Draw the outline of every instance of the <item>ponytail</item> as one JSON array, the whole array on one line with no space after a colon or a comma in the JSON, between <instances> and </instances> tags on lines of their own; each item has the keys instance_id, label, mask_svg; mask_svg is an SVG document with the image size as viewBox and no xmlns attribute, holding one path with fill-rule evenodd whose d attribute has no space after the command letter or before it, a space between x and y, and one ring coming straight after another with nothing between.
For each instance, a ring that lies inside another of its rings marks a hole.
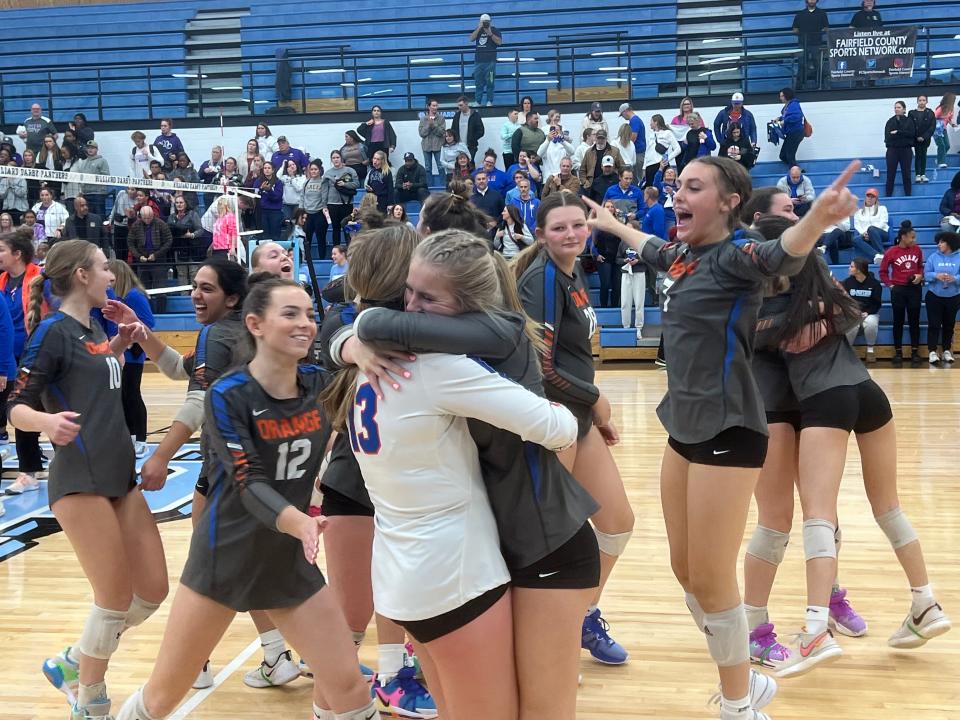
<instances>
[{"instance_id":1,"label":"ponytail","mask_svg":"<svg viewBox=\"0 0 960 720\"><path fill-rule=\"evenodd\" d=\"M46 256L44 269L29 285L30 297L25 325L30 332L37 326L42 318L43 294L45 280L49 280L51 284L51 293L64 300L73 290L73 278L77 269L90 269L93 265L98 249L97 245L85 240L76 239L57 242L51 248Z\"/></svg>"},{"instance_id":2,"label":"ponytail","mask_svg":"<svg viewBox=\"0 0 960 720\"><path fill-rule=\"evenodd\" d=\"M543 246L538 242L534 242L512 258L509 263L517 282L539 256L543 250Z\"/></svg>"},{"instance_id":3,"label":"ponytail","mask_svg":"<svg viewBox=\"0 0 960 720\"><path fill-rule=\"evenodd\" d=\"M901 222L898 230L896 235L895 244L899 244L900 240L904 237L908 235L912 232L914 232L914 228L911 220L908 219Z\"/></svg>"},{"instance_id":4,"label":"ponytail","mask_svg":"<svg viewBox=\"0 0 960 720\"><path fill-rule=\"evenodd\" d=\"M41 271L30 283L27 289L29 296L29 301L27 315L25 319L25 326L28 333L33 331L42 319L43 293L43 288L46 278L45 274Z\"/></svg>"}]
</instances>

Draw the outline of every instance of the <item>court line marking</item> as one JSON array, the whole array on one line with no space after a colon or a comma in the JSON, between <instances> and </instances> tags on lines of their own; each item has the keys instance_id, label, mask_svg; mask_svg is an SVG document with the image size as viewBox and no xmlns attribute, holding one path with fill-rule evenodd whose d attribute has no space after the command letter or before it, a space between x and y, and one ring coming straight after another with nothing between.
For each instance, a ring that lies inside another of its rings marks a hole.
<instances>
[{"instance_id":1,"label":"court line marking","mask_svg":"<svg viewBox=\"0 0 960 720\"><path fill-rule=\"evenodd\" d=\"M260 638L254 640L217 674L211 687L198 691L168 717L168 720L182 720L201 704L254 654L261 648Z\"/></svg>"}]
</instances>

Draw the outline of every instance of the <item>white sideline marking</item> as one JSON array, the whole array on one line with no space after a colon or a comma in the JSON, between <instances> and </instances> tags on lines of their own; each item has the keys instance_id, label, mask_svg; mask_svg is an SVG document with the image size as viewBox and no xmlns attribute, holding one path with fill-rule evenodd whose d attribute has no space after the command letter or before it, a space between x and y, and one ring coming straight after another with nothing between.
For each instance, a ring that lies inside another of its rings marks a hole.
<instances>
[{"instance_id":1,"label":"white sideline marking","mask_svg":"<svg viewBox=\"0 0 960 720\"><path fill-rule=\"evenodd\" d=\"M261 648L260 638L254 640L217 674L211 687L198 691L168 717L168 720L182 720L194 710L203 702L256 652Z\"/></svg>"}]
</instances>

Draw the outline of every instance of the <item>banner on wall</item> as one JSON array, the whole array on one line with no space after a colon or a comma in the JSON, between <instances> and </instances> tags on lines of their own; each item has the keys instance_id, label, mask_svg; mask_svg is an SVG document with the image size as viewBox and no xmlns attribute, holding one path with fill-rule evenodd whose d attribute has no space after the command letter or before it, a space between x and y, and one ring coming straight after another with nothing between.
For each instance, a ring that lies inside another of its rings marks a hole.
<instances>
[{"instance_id":1,"label":"banner on wall","mask_svg":"<svg viewBox=\"0 0 960 720\"><path fill-rule=\"evenodd\" d=\"M916 26L863 29L848 28L827 30L831 80L866 78L912 77L916 46L917 30Z\"/></svg>"}]
</instances>

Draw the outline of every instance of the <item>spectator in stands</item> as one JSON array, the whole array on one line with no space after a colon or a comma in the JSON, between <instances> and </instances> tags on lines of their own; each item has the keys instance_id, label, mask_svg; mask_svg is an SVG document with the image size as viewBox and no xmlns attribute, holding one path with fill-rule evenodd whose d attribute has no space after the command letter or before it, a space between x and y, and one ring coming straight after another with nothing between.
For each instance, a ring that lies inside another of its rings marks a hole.
<instances>
[{"instance_id":1,"label":"spectator in stands","mask_svg":"<svg viewBox=\"0 0 960 720\"><path fill-rule=\"evenodd\" d=\"M96 140L91 140L86 145L86 157L77 164L76 171L87 174L98 175L110 175L110 168L106 159L99 154L99 148ZM82 193L87 199L91 212L102 217L105 211L106 194L110 189L108 185L89 183L82 183Z\"/></svg>"},{"instance_id":2,"label":"spectator in stands","mask_svg":"<svg viewBox=\"0 0 960 720\"><path fill-rule=\"evenodd\" d=\"M300 168L304 169L309 162L309 157L301 150L291 146L286 136L279 136L277 139L278 150L271 155L271 163L275 169L282 168L285 161L289 159L295 160Z\"/></svg>"},{"instance_id":3,"label":"spectator in stands","mask_svg":"<svg viewBox=\"0 0 960 720\"><path fill-rule=\"evenodd\" d=\"M585 153L595 144L596 140L595 131L591 128L587 128L582 131L582 138L581 142L577 147L572 158L574 171L579 172Z\"/></svg>"},{"instance_id":4,"label":"spectator in stands","mask_svg":"<svg viewBox=\"0 0 960 720\"><path fill-rule=\"evenodd\" d=\"M752 168L755 162L756 157L754 147L749 140L744 134L738 124L734 123L729 126L729 132L727 136L720 145L719 155L723 157L729 157L742 165L748 170Z\"/></svg>"},{"instance_id":5,"label":"spectator in stands","mask_svg":"<svg viewBox=\"0 0 960 720\"><path fill-rule=\"evenodd\" d=\"M862 315L860 323L846 334L849 341L852 345L862 329L866 344L866 363L876 363L875 347L879 326L879 312L881 307L882 285L869 270L870 260L865 257L855 257L849 265L849 276L843 280L842 284L847 293L858 302Z\"/></svg>"},{"instance_id":6,"label":"spectator in stands","mask_svg":"<svg viewBox=\"0 0 960 720\"><path fill-rule=\"evenodd\" d=\"M899 368L903 363L902 347L904 318L906 314L909 323L911 347L911 364L916 367L922 363L919 355L921 298L924 275L924 262L922 250L916 243L916 233L910 220L903 220L899 228L895 245L887 250L880 263L879 280L890 288L893 308L893 337L895 350L893 365Z\"/></svg>"},{"instance_id":7,"label":"spectator in stands","mask_svg":"<svg viewBox=\"0 0 960 720\"><path fill-rule=\"evenodd\" d=\"M458 181L468 183L472 186L472 170L470 158L466 151L461 151L456 156L452 170L448 177L448 186L453 183Z\"/></svg>"},{"instance_id":8,"label":"spectator in stands","mask_svg":"<svg viewBox=\"0 0 960 720\"><path fill-rule=\"evenodd\" d=\"M692 112L687 117L689 128L683 147L683 151L678 159L678 166L684 166L698 157L710 155L717 147L712 131L704 126L702 118L698 112Z\"/></svg>"},{"instance_id":9,"label":"spectator in stands","mask_svg":"<svg viewBox=\"0 0 960 720\"><path fill-rule=\"evenodd\" d=\"M284 226L291 225L294 211L303 205L303 192L308 178L300 170L299 166L295 160L289 159L284 162L280 178L283 183L283 205L282 210Z\"/></svg>"},{"instance_id":10,"label":"spectator in stands","mask_svg":"<svg viewBox=\"0 0 960 720\"><path fill-rule=\"evenodd\" d=\"M887 121L884 131L884 139L886 147L886 196L893 196L897 167L899 166L905 195L910 197L912 188L911 182L912 178L911 172L913 159L913 147L917 140L918 134L916 124L906 113L906 104L902 101L896 101L894 115Z\"/></svg>"},{"instance_id":11,"label":"spectator in stands","mask_svg":"<svg viewBox=\"0 0 960 720\"><path fill-rule=\"evenodd\" d=\"M536 215L540 202L531 191L531 184L528 178L523 178L516 184L519 191L518 197L512 199L509 203L518 208L521 217L531 233L536 233Z\"/></svg>"},{"instance_id":12,"label":"spectator in stands","mask_svg":"<svg viewBox=\"0 0 960 720\"><path fill-rule=\"evenodd\" d=\"M632 132L629 124L625 123L618 128L617 137L613 144L620 154L623 163L625 167L633 170L637 163L637 159L635 147L632 138Z\"/></svg>"},{"instance_id":13,"label":"spectator in stands","mask_svg":"<svg viewBox=\"0 0 960 720\"><path fill-rule=\"evenodd\" d=\"M318 257L324 257L326 253L326 230L329 224L322 212L322 202L326 193L322 178L323 172L322 164L315 158L308 165L306 172L306 182L303 189L301 209L306 212L303 245L305 251L309 250L315 236L317 239ZM376 173L379 180L379 168L374 168L367 178L368 184ZM368 192L373 192L368 186Z\"/></svg>"},{"instance_id":14,"label":"spectator in stands","mask_svg":"<svg viewBox=\"0 0 960 720\"><path fill-rule=\"evenodd\" d=\"M378 105L374 105L371 109L371 118L357 127L356 131L366 142L368 156L371 156L381 149L388 157L396 149L396 134L389 121L383 118L382 108Z\"/></svg>"},{"instance_id":15,"label":"spectator in stands","mask_svg":"<svg viewBox=\"0 0 960 720\"><path fill-rule=\"evenodd\" d=\"M960 171L954 175L951 181L950 186L945 192L941 200L939 207L939 211L942 217L940 224L941 231L946 232L956 232L960 231ZM6 208L6 202L3 207Z\"/></svg>"},{"instance_id":16,"label":"spectator in stands","mask_svg":"<svg viewBox=\"0 0 960 720\"><path fill-rule=\"evenodd\" d=\"M456 140L463 143L467 146L471 163L473 163L479 146L479 140L484 136L485 130L483 121L478 111L471 108L466 97L461 95L457 102L458 109L452 119L450 128L453 132Z\"/></svg>"},{"instance_id":17,"label":"spectator in stands","mask_svg":"<svg viewBox=\"0 0 960 720\"><path fill-rule=\"evenodd\" d=\"M25 142L26 148L32 150L36 156L42 146L44 137L51 134L55 140L58 136L58 131L51 119L42 115L42 107L37 103L32 103L31 108L31 113L17 129L17 135Z\"/></svg>"},{"instance_id":18,"label":"spectator in stands","mask_svg":"<svg viewBox=\"0 0 960 720\"><path fill-rule=\"evenodd\" d=\"M565 190L579 195L580 185L579 179L573 171L573 162L571 158L565 158L560 161L558 174L547 177L544 183L541 195L542 200L546 199L552 193Z\"/></svg>"},{"instance_id":19,"label":"spectator in stands","mask_svg":"<svg viewBox=\"0 0 960 720\"><path fill-rule=\"evenodd\" d=\"M602 158L601 165L601 173L595 174L593 181L587 194L592 199L597 198L598 203L606 194L610 187L616 184L619 180L619 175L625 170L619 170L616 165L616 158L608 154Z\"/></svg>"},{"instance_id":20,"label":"spectator in stands","mask_svg":"<svg viewBox=\"0 0 960 720\"><path fill-rule=\"evenodd\" d=\"M211 148L210 158L202 162L197 171L200 183L211 185L218 184L219 179L223 177L224 162L222 146L216 145Z\"/></svg>"},{"instance_id":21,"label":"spectator in stands","mask_svg":"<svg viewBox=\"0 0 960 720\"><path fill-rule=\"evenodd\" d=\"M663 163L668 165L678 157L681 151L680 146L673 132L666 126L663 116L659 114L651 116L650 131L645 143L646 150L642 158L644 179L644 186L651 186L654 178Z\"/></svg>"},{"instance_id":22,"label":"spectator in stands","mask_svg":"<svg viewBox=\"0 0 960 720\"><path fill-rule=\"evenodd\" d=\"M539 113L532 111L525 116L525 123L514 134L512 141L512 147L514 156L518 159L521 150L525 151L528 156L534 153L537 153L542 144L547 140L546 134L539 127Z\"/></svg>"},{"instance_id":23,"label":"spectator in stands","mask_svg":"<svg viewBox=\"0 0 960 720\"><path fill-rule=\"evenodd\" d=\"M507 113L507 118L501 127L500 135L501 143L501 150L504 169L509 168L515 161L515 157L513 153L512 146L513 136L520 127L519 116L519 110L516 108L510 108Z\"/></svg>"},{"instance_id":24,"label":"spectator in stands","mask_svg":"<svg viewBox=\"0 0 960 720\"><path fill-rule=\"evenodd\" d=\"M536 108L533 100L531 96L523 96L520 101L520 109L519 118L525 118L527 113L532 111Z\"/></svg>"},{"instance_id":25,"label":"spectator in stands","mask_svg":"<svg viewBox=\"0 0 960 720\"><path fill-rule=\"evenodd\" d=\"M196 209L190 206L184 196L179 196L174 198L172 210L166 221L171 232L173 251L181 251L177 254L190 260L201 260L207 248L201 246L203 231L200 215Z\"/></svg>"},{"instance_id":26,"label":"spectator in stands","mask_svg":"<svg viewBox=\"0 0 960 720\"><path fill-rule=\"evenodd\" d=\"M259 190L259 204L260 224L263 231L262 239L278 240L282 238L282 224L283 218L282 209L284 184L276 174L275 167L272 162L264 162L259 177L253 182L253 189Z\"/></svg>"},{"instance_id":27,"label":"spectator in stands","mask_svg":"<svg viewBox=\"0 0 960 720\"><path fill-rule=\"evenodd\" d=\"M927 162L927 153L935 131L937 122L935 112L928 107L928 99L926 95L919 95L917 99L917 108L909 112L908 117L916 124L917 134L915 146L915 183L925 183L930 181L925 173Z\"/></svg>"},{"instance_id":28,"label":"spectator in stands","mask_svg":"<svg viewBox=\"0 0 960 720\"><path fill-rule=\"evenodd\" d=\"M81 239L86 240L104 248L103 225L102 216L90 213L87 199L78 196L73 202L74 213L67 218L60 238L65 240L74 239Z\"/></svg>"},{"instance_id":29,"label":"spectator in stands","mask_svg":"<svg viewBox=\"0 0 960 720\"><path fill-rule=\"evenodd\" d=\"M585 115L582 122L582 129L590 128L596 132L602 129L605 133L609 134L609 128L607 123L603 116L602 104L596 101L591 104L589 111Z\"/></svg>"},{"instance_id":30,"label":"spectator in stands","mask_svg":"<svg viewBox=\"0 0 960 720\"><path fill-rule=\"evenodd\" d=\"M473 192L470 197L470 202L492 219L500 218L505 204L505 200L499 191L490 187L487 171L481 168L473 175L474 185Z\"/></svg>"},{"instance_id":31,"label":"spectator in stands","mask_svg":"<svg viewBox=\"0 0 960 720\"><path fill-rule=\"evenodd\" d=\"M641 118L636 114L628 103L622 103L619 108L619 114L630 128L631 138L634 145L634 159L633 166L635 177L639 178L644 168L643 163L647 147L646 130Z\"/></svg>"},{"instance_id":32,"label":"spectator in stands","mask_svg":"<svg viewBox=\"0 0 960 720\"><path fill-rule=\"evenodd\" d=\"M516 187L516 176L517 172L521 172L526 178L530 180L532 193L539 196L539 191L543 178L542 174L535 162L536 157L535 153L528 155L527 151L521 150L518 155L517 163L508 168L507 173L508 177L513 179L511 190ZM517 193L511 194L508 190L508 199Z\"/></svg>"},{"instance_id":33,"label":"spectator in stands","mask_svg":"<svg viewBox=\"0 0 960 720\"><path fill-rule=\"evenodd\" d=\"M194 184L199 184L200 180L199 176L188 155L184 152L181 152L177 154L176 167L168 174L171 180ZM194 191L181 191L179 190L174 193L185 197L187 203L190 208L195 209L199 208L198 199L198 194Z\"/></svg>"},{"instance_id":34,"label":"spectator in stands","mask_svg":"<svg viewBox=\"0 0 960 720\"><path fill-rule=\"evenodd\" d=\"M507 259L513 258L522 250L535 242L535 238L524 222L516 205L505 205L499 215L500 221L494 240L494 247Z\"/></svg>"},{"instance_id":35,"label":"spectator in stands","mask_svg":"<svg viewBox=\"0 0 960 720\"><path fill-rule=\"evenodd\" d=\"M476 175L482 172L486 173L488 186L496 191L502 196L509 183L509 179L505 170L500 170L496 167L497 153L490 147L485 153L481 167L473 172L475 182Z\"/></svg>"},{"instance_id":36,"label":"spectator in stands","mask_svg":"<svg viewBox=\"0 0 960 720\"><path fill-rule=\"evenodd\" d=\"M619 238L611 233L600 230L594 230L588 243L592 254L597 264L597 273L600 286L599 299L600 308L617 307L621 304L619 277L614 283L618 270L618 251L620 242ZM626 218L617 208L613 201L609 201L603 204L619 221L625 222Z\"/></svg>"},{"instance_id":37,"label":"spectator in stands","mask_svg":"<svg viewBox=\"0 0 960 720\"><path fill-rule=\"evenodd\" d=\"M784 135L784 139L779 155L780 160L789 167L797 166L797 151L805 136L805 118L799 101L795 96L793 90L785 87L779 92L780 101L784 104L777 122L781 125ZM807 0L808 4L812 1L815 5L815 0Z\"/></svg>"},{"instance_id":38,"label":"spectator in stands","mask_svg":"<svg viewBox=\"0 0 960 720\"><path fill-rule=\"evenodd\" d=\"M881 28L883 24L880 14L875 9L875 0L862 0L861 9L854 14L849 25L851 28L866 29Z\"/></svg>"},{"instance_id":39,"label":"spectator in stands","mask_svg":"<svg viewBox=\"0 0 960 720\"><path fill-rule=\"evenodd\" d=\"M798 166L792 166L786 175L778 181L777 188L790 197L793 204L795 214L799 217L803 217L810 208L816 195L812 182L802 171Z\"/></svg>"},{"instance_id":40,"label":"spectator in stands","mask_svg":"<svg viewBox=\"0 0 960 720\"><path fill-rule=\"evenodd\" d=\"M349 216L353 208L353 199L360 186L359 180L354 170L343 163L342 157L339 151L335 150L330 153L331 166L324 174L321 181L321 190L320 205L323 216L320 222L320 235L326 238L326 224L330 225L333 245L341 244L341 235L344 219Z\"/></svg>"},{"instance_id":41,"label":"spectator in stands","mask_svg":"<svg viewBox=\"0 0 960 720\"><path fill-rule=\"evenodd\" d=\"M68 123L68 127L75 137L75 144L79 147L84 146L91 140L95 139L95 135L94 131L88 124L87 119L84 113L80 112L74 115L73 121Z\"/></svg>"},{"instance_id":42,"label":"spectator in stands","mask_svg":"<svg viewBox=\"0 0 960 720\"><path fill-rule=\"evenodd\" d=\"M242 178L246 179L251 174L254 164L260 163L255 173L259 175L259 169L262 165L264 158L260 153L259 146L256 139L252 139L247 141L244 155L240 158L239 163L238 170Z\"/></svg>"},{"instance_id":43,"label":"spectator in stands","mask_svg":"<svg viewBox=\"0 0 960 720\"><path fill-rule=\"evenodd\" d=\"M607 142L607 133L601 130L595 132L595 142L584 154L579 171L579 178L584 194L588 194L595 201L600 202L609 184L604 180L596 185L603 186L602 192L596 197L596 192L592 192L595 183L602 173L596 171L602 168L602 161L607 157L612 158L616 176L624 167L618 151Z\"/></svg>"},{"instance_id":44,"label":"spectator in stands","mask_svg":"<svg viewBox=\"0 0 960 720\"><path fill-rule=\"evenodd\" d=\"M339 277L346 275L349 265L346 252L344 247L338 244L333 246L331 250L331 255L332 265L330 271L328 282L331 282Z\"/></svg>"},{"instance_id":45,"label":"spectator in stands","mask_svg":"<svg viewBox=\"0 0 960 720\"><path fill-rule=\"evenodd\" d=\"M0 215L0 234L10 232L15 229L16 225L11 214L7 212L2 212Z\"/></svg>"},{"instance_id":46,"label":"spectator in stands","mask_svg":"<svg viewBox=\"0 0 960 720\"><path fill-rule=\"evenodd\" d=\"M416 226L410 221L405 208L402 204L398 203L388 208L388 216L394 220L410 227L411 229L416 230Z\"/></svg>"},{"instance_id":47,"label":"spectator in stands","mask_svg":"<svg viewBox=\"0 0 960 720\"><path fill-rule=\"evenodd\" d=\"M135 218L135 208L137 200L137 189L134 187L118 190L115 196L110 219L110 230L113 236L113 247L117 258L126 259L129 253L127 240L129 223Z\"/></svg>"},{"instance_id":48,"label":"spectator in stands","mask_svg":"<svg viewBox=\"0 0 960 720\"><path fill-rule=\"evenodd\" d=\"M6 151L8 154L8 161L13 160L17 166L22 165L22 156L16 149L12 138L8 136L2 136L0 139L0 152Z\"/></svg>"},{"instance_id":49,"label":"spectator in stands","mask_svg":"<svg viewBox=\"0 0 960 720\"><path fill-rule=\"evenodd\" d=\"M39 201L39 194L41 186L45 184L44 182L36 179L26 179L27 187L27 195L28 203L31 207ZM29 149L24 149L22 154L23 158L22 167L30 169L39 169L36 164L34 151Z\"/></svg>"},{"instance_id":50,"label":"spectator in stands","mask_svg":"<svg viewBox=\"0 0 960 720\"><path fill-rule=\"evenodd\" d=\"M239 171L239 165L237 159L233 157L227 157L223 163L221 172L214 178L213 184L218 186L222 185L236 187L242 186L243 182L243 178Z\"/></svg>"},{"instance_id":51,"label":"spectator in stands","mask_svg":"<svg viewBox=\"0 0 960 720\"><path fill-rule=\"evenodd\" d=\"M620 270L620 290L619 294L621 315L621 324L624 329L629 329L631 325L631 316L633 316L633 326L638 341L642 340L642 331L644 323L644 313L646 286L646 271L638 253L621 241L618 247L616 258L616 264ZM656 188L646 188L651 191L656 192Z\"/></svg>"},{"instance_id":52,"label":"spectator in stands","mask_svg":"<svg viewBox=\"0 0 960 720\"><path fill-rule=\"evenodd\" d=\"M744 94L737 92L731 96L731 104L727 106L718 113L714 122L714 134L716 141L722 145L728 138L732 125L737 125L740 129L742 134L751 145L757 145L757 128L755 119L752 113L744 107Z\"/></svg>"},{"instance_id":53,"label":"spectator in stands","mask_svg":"<svg viewBox=\"0 0 960 720\"><path fill-rule=\"evenodd\" d=\"M560 114L556 113L549 127L548 133L543 143L537 148L536 153L542 160L542 173L547 176L559 174L561 159L573 157L575 149L567 139L563 129L559 122Z\"/></svg>"},{"instance_id":54,"label":"spectator in stands","mask_svg":"<svg viewBox=\"0 0 960 720\"><path fill-rule=\"evenodd\" d=\"M937 120L937 125L934 135L934 140L937 146L937 168L942 169L948 167L946 160L950 145L948 127L957 128L955 118L956 94L952 92L945 92L941 98L940 102L935 110L935 116Z\"/></svg>"},{"instance_id":55,"label":"spectator in stands","mask_svg":"<svg viewBox=\"0 0 960 720\"><path fill-rule=\"evenodd\" d=\"M853 217L854 229L852 239L855 250L859 253L870 257L884 253L889 231L889 215L886 207L878 203L878 191L874 188L868 188L865 194L862 207L857 210Z\"/></svg>"},{"instance_id":56,"label":"spectator in stands","mask_svg":"<svg viewBox=\"0 0 960 720\"><path fill-rule=\"evenodd\" d=\"M404 164L398 169L395 186L395 203L402 205L408 202L416 201L422 204L430 194L427 185L425 169L418 163L415 155L408 151L404 156Z\"/></svg>"},{"instance_id":57,"label":"spectator in stands","mask_svg":"<svg viewBox=\"0 0 960 720\"><path fill-rule=\"evenodd\" d=\"M145 178L150 176L150 165L152 161L163 163L163 156L159 149L154 145L148 145L146 142L146 135L142 132L138 130L133 132L130 137L134 144L134 146L130 153L131 176L137 178Z\"/></svg>"},{"instance_id":58,"label":"spectator in stands","mask_svg":"<svg viewBox=\"0 0 960 720\"><path fill-rule=\"evenodd\" d=\"M343 164L353 169L360 183L364 182L366 176L369 163L369 157L362 139L355 131L350 130L345 133L344 143L340 149L340 153L343 160Z\"/></svg>"},{"instance_id":59,"label":"spectator in stands","mask_svg":"<svg viewBox=\"0 0 960 720\"><path fill-rule=\"evenodd\" d=\"M155 139L153 144L160 152L163 158L164 170L167 171L171 170L176 162L177 154L184 151L184 147L176 134L172 132L173 123L170 118L163 118L160 123L160 134Z\"/></svg>"},{"instance_id":60,"label":"spectator in stands","mask_svg":"<svg viewBox=\"0 0 960 720\"><path fill-rule=\"evenodd\" d=\"M65 172L75 172L79 162L74 146L65 144L60 149L60 169ZM73 199L80 195L82 191L82 187L80 183L72 182L64 182L61 187L61 194L62 202L68 207L72 207Z\"/></svg>"},{"instance_id":61,"label":"spectator in stands","mask_svg":"<svg viewBox=\"0 0 960 720\"><path fill-rule=\"evenodd\" d=\"M49 170L54 170L58 171L62 169L60 154L60 149L52 135L46 135L43 139L43 143L36 157L37 166Z\"/></svg>"},{"instance_id":62,"label":"spectator in stands","mask_svg":"<svg viewBox=\"0 0 960 720\"><path fill-rule=\"evenodd\" d=\"M150 207L154 211L155 217L163 217L160 206L148 190L140 188L135 189L134 216L130 219L135 221L139 214L140 209L144 207Z\"/></svg>"},{"instance_id":63,"label":"spectator in stands","mask_svg":"<svg viewBox=\"0 0 960 720\"><path fill-rule=\"evenodd\" d=\"M150 191L151 196L159 207L161 212L158 214L158 218L163 218L168 216L172 210L174 194L169 190L158 188ZM155 180L162 181L168 180L166 174L161 172L157 174Z\"/></svg>"},{"instance_id":64,"label":"spectator in stands","mask_svg":"<svg viewBox=\"0 0 960 720\"><path fill-rule=\"evenodd\" d=\"M610 200L625 218L630 218L636 217L638 208L641 203L641 190L634 182L634 173L631 165L627 165L619 174L619 182L613 185L607 189L602 199L604 205Z\"/></svg>"},{"instance_id":65,"label":"spectator in stands","mask_svg":"<svg viewBox=\"0 0 960 720\"><path fill-rule=\"evenodd\" d=\"M666 220L666 215L662 205L660 203L660 191L654 187L648 187L643 192L643 202L647 210L643 215L641 225L641 230L646 233L653 235L662 239L666 239L667 235Z\"/></svg>"},{"instance_id":66,"label":"spectator in stands","mask_svg":"<svg viewBox=\"0 0 960 720\"><path fill-rule=\"evenodd\" d=\"M928 339L929 363L935 365L942 361L948 364L953 363L952 344L954 329L960 304L960 236L955 232L943 232L936 235L937 248L926 261L924 268L924 276L928 289L925 299L928 319ZM942 356L937 354L938 343L942 349Z\"/></svg>"},{"instance_id":67,"label":"spectator in stands","mask_svg":"<svg viewBox=\"0 0 960 720\"><path fill-rule=\"evenodd\" d=\"M36 246L43 244L49 247L49 243L46 242L46 235L43 223L38 223L36 213L32 210L27 210L22 215L22 219L23 225L29 229L33 238L33 241Z\"/></svg>"},{"instance_id":68,"label":"spectator in stands","mask_svg":"<svg viewBox=\"0 0 960 720\"><path fill-rule=\"evenodd\" d=\"M491 16L485 13L480 16L479 24L470 36L470 41L475 44L475 62L473 75L475 83L475 104L479 107L483 106L485 100L487 106L491 106L494 95L495 80L497 57L497 49L502 43L502 36L499 30L491 24Z\"/></svg>"},{"instance_id":69,"label":"spectator in stands","mask_svg":"<svg viewBox=\"0 0 960 720\"><path fill-rule=\"evenodd\" d=\"M440 150L444 143L445 119L439 111L439 105L436 98L428 98L426 111L420 116L418 131L420 137L424 160L424 167L428 177L428 182L432 185L440 184L440 177L444 174L441 165ZM432 174L435 166L437 175Z\"/></svg>"},{"instance_id":70,"label":"spectator in stands","mask_svg":"<svg viewBox=\"0 0 960 720\"><path fill-rule=\"evenodd\" d=\"M172 245L172 237L170 229L163 221L156 217L153 208L144 207L139 210L138 217L129 227L128 243L135 262L139 263L139 277L147 289L161 287L166 278L167 255ZM151 302L154 312L163 312L165 308L165 297L161 295L151 297Z\"/></svg>"},{"instance_id":71,"label":"spectator in stands","mask_svg":"<svg viewBox=\"0 0 960 720\"><path fill-rule=\"evenodd\" d=\"M817 0L805 0L805 8L795 14L792 26L793 33L797 34L802 53L802 59L800 64L797 85L799 89L806 89L812 86L817 88L822 61L822 51L825 45L824 33L829 27L829 21L826 12L817 7Z\"/></svg>"},{"instance_id":72,"label":"spectator in stands","mask_svg":"<svg viewBox=\"0 0 960 720\"><path fill-rule=\"evenodd\" d=\"M269 127L266 123L261 122L256 125L254 138L257 142L259 150L259 154L265 158L270 157L279 149L279 144L276 138L273 136Z\"/></svg>"},{"instance_id":73,"label":"spectator in stands","mask_svg":"<svg viewBox=\"0 0 960 720\"><path fill-rule=\"evenodd\" d=\"M379 151L371 158L371 168L366 178L364 186L366 191L375 195L377 199L377 206L380 212L386 212L387 206L393 202L392 198L394 189L393 179L386 155L383 151Z\"/></svg>"},{"instance_id":74,"label":"spectator in stands","mask_svg":"<svg viewBox=\"0 0 960 720\"><path fill-rule=\"evenodd\" d=\"M835 265L840 263L839 254L839 249L847 249L853 246L851 229L851 219L847 218L825 229L819 244L823 249L827 256L830 264ZM868 250L867 255L872 258L876 255L875 251ZM859 242L863 242L862 237Z\"/></svg>"},{"instance_id":75,"label":"spectator in stands","mask_svg":"<svg viewBox=\"0 0 960 720\"><path fill-rule=\"evenodd\" d=\"M469 150L465 144L457 139L456 134L451 127L444 132L443 143L440 150L440 165L444 174L444 183L448 182L457 158L461 153L465 154L469 154Z\"/></svg>"},{"instance_id":76,"label":"spectator in stands","mask_svg":"<svg viewBox=\"0 0 960 720\"><path fill-rule=\"evenodd\" d=\"M695 111L692 98L688 97L684 97L681 101L679 114L672 119L670 124L670 128L674 133L677 139L681 143L685 141L686 135L689 130L688 116Z\"/></svg>"}]
</instances>

